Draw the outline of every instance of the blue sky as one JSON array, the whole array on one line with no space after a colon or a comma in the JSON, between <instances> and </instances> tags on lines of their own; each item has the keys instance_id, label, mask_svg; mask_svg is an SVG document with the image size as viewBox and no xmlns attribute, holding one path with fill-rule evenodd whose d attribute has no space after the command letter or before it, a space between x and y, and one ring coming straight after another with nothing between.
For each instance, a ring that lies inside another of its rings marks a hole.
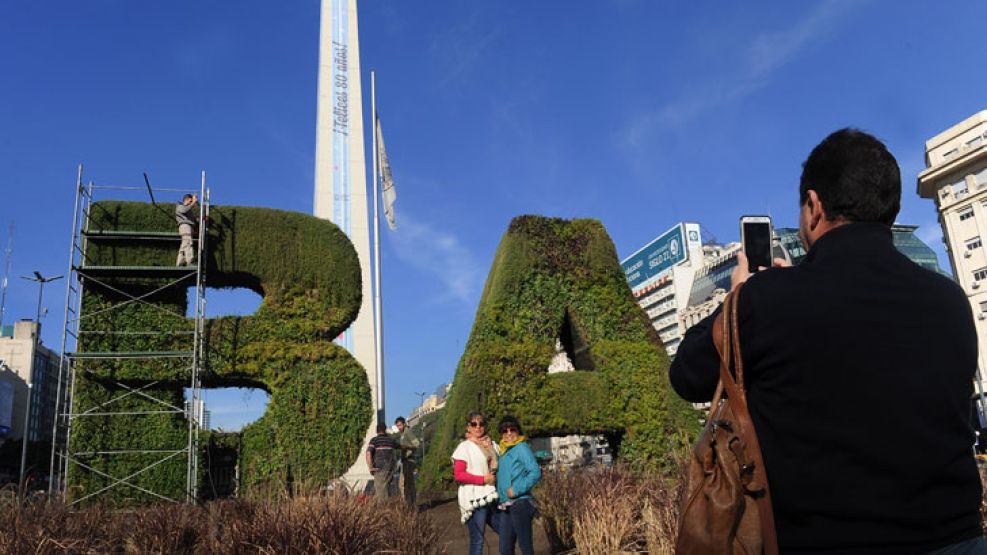
<instances>
[{"instance_id":1,"label":"blue sky","mask_svg":"<svg viewBox=\"0 0 987 555\"><path fill-rule=\"evenodd\" d=\"M378 71L378 102L397 188L398 232L383 234L386 390L388 418L408 413L418 400L415 391L430 391L453 377L495 249L511 218L523 214L601 219L623 258L680 220L699 221L708 239L735 241L740 214L771 212L778 226L796 226L799 166L813 146L833 129L857 126L884 139L903 168L903 208L898 221L920 225L919 233L940 255L940 264L948 269L933 204L915 194L915 176L924 166L924 141L987 106L984 30L987 6L984 2L854 1L736 3L633 0L585 1L361 0L359 19L365 94L369 97L369 69ZM76 166L84 162L87 177L103 183L140 185L145 170L158 187L197 187L199 172L206 169L214 203L263 206L312 213L319 2L196 2L58 1L0 3L0 243L6 246L8 224L16 223L12 275L66 273ZM208 398L214 421L229 429L256 415L264 395L214 391ZM7 321L34 316L36 288L14 276L9 289ZM50 288L44 342L59 344L64 284ZM214 296L218 309L257 299Z\"/></svg>"}]
</instances>

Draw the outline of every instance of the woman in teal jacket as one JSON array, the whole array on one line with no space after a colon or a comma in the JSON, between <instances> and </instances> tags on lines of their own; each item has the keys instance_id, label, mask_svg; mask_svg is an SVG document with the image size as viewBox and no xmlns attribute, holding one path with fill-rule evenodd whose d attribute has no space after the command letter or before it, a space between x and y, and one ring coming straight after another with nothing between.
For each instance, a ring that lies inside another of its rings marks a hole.
<instances>
[{"instance_id":1,"label":"woman in teal jacket","mask_svg":"<svg viewBox=\"0 0 987 555\"><path fill-rule=\"evenodd\" d=\"M534 500L531 494L532 489L541 477L541 471L532 451L525 440L518 420L512 416L504 416L499 424L501 456L499 460L496 481L498 497L501 502L498 507L501 511L499 518L499 550L501 555L514 555L515 543L519 544L523 555L533 555L532 522L535 511Z\"/></svg>"}]
</instances>

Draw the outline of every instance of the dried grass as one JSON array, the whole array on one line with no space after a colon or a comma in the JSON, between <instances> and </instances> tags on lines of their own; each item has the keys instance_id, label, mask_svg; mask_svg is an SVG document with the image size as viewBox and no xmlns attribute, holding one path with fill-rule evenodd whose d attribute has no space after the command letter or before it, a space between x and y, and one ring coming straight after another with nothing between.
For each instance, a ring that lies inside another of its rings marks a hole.
<instances>
[{"instance_id":1,"label":"dried grass","mask_svg":"<svg viewBox=\"0 0 987 555\"><path fill-rule=\"evenodd\" d=\"M978 466L979 470L982 487L981 510L981 518L982 528L984 531L986 537L987 535L987 469L983 466Z\"/></svg>"},{"instance_id":2,"label":"dried grass","mask_svg":"<svg viewBox=\"0 0 987 555\"><path fill-rule=\"evenodd\" d=\"M0 553L13 555L84 554L162 555L167 554L299 555L303 554L356 555L386 553L429 555L440 553L438 533L432 519L425 513L409 512L401 502L378 503L337 492L327 497L305 497L277 502L217 501L200 506L166 505L124 512L112 512L98 505L74 511L64 505L40 500L25 503L7 502L0 505Z\"/></svg>"},{"instance_id":3,"label":"dried grass","mask_svg":"<svg viewBox=\"0 0 987 555\"><path fill-rule=\"evenodd\" d=\"M584 555L610 555L624 553L672 553L677 529L678 510L682 491L679 479L652 475L640 476L619 468L581 471L567 474L549 474L543 480L539 503L542 522L554 553L576 553Z\"/></svg>"},{"instance_id":4,"label":"dried grass","mask_svg":"<svg viewBox=\"0 0 987 555\"><path fill-rule=\"evenodd\" d=\"M674 552L679 513L684 493L684 477L638 476L618 468L600 471L584 471L567 474L548 474L543 478L539 498L541 519L554 553L589 555L605 555L635 553L670 554ZM980 468L980 475L983 486L982 509L983 528L987 532L987 468Z\"/></svg>"}]
</instances>

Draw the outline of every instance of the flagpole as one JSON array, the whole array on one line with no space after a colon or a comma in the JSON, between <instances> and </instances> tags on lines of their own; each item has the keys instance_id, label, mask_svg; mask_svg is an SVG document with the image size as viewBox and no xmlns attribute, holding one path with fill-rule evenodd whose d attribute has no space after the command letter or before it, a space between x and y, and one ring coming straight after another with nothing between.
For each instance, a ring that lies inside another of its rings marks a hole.
<instances>
[{"instance_id":1,"label":"flagpole","mask_svg":"<svg viewBox=\"0 0 987 555\"><path fill-rule=\"evenodd\" d=\"M384 388L382 324L381 271L379 209L378 195L379 181L378 173L379 163L378 130L375 85L375 71L371 69L371 85L373 140L373 201L374 209L373 213L374 227L374 270L375 284L374 301L375 323L376 377L377 395L376 418L378 424L387 424L384 420Z\"/></svg>"}]
</instances>

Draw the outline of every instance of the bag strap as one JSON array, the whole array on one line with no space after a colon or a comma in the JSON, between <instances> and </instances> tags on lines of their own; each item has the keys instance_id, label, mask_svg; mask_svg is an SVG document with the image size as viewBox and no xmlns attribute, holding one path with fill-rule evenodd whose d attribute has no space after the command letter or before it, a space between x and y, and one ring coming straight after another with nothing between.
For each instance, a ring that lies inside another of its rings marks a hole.
<instances>
[{"instance_id":1,"label":"bag strap","mask_svg":"<svg viewBox=\"0 0 987 555\"><path fill-rule=\"evenodd\" d=\"M718 345L721 357L719 391L721 387L732 402L731 407L737 420L739 432L747 447L747 452L754 462L754 480L763 485L764 493L754 498L758 506L764 544L764 554L769 555L776 555L778 551L777 540L769 487L764 462L756 433L748 410L746 392L744 383L743 362L740 343L738 308L738 297L743 284L740 284L726 296L721 314L714 323L714 340L719 330L722 348ZM736 378L730 371L732 361Z\"/></svg>"}]
</instances>

